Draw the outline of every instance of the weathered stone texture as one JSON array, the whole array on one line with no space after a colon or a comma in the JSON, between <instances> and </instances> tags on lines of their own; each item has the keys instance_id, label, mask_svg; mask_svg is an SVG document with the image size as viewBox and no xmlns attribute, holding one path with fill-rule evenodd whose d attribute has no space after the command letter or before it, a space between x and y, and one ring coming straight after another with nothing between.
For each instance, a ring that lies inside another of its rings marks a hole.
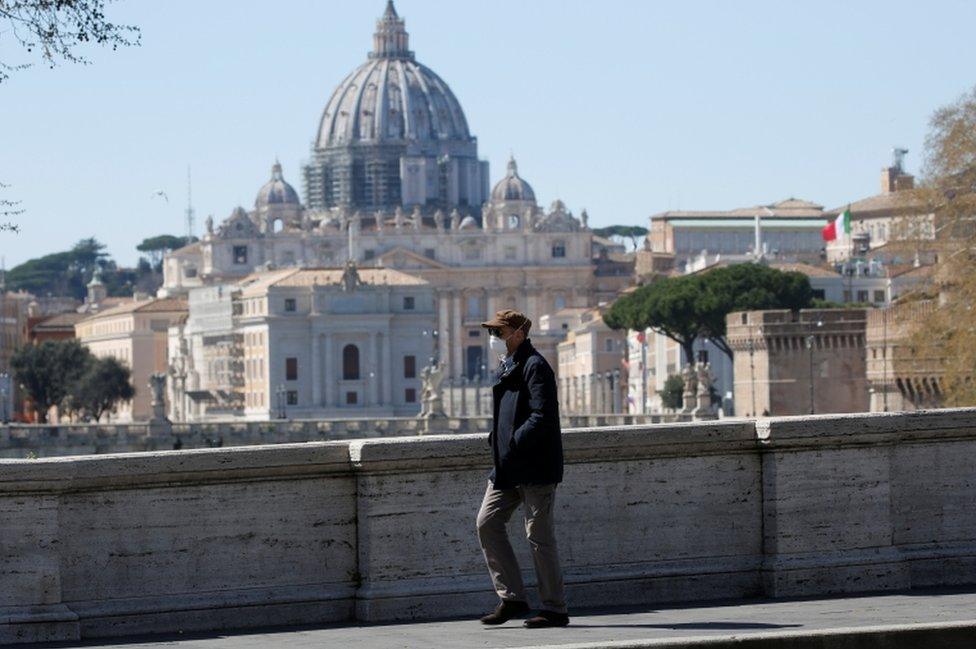
<instances>
[{"instance_id":1,"label":"weathered stone texture","mask_svg":"<svg viewBox=\"0 0 976 649\"><path fill-rule=\"evenodd\" d=\"M494 602L475 533L475 515L485 488L490 455L483 435L447 435L27 460L0 460L0 642L24 641L350 620L377 621L474 614ZM976 410L788 418L566 430L566 480L557 492L557 529L570 606L681 601L762 595L795 596L976 583L976 514L971 506L976 479ZM534 582L520 511L511 522L512 539L530 587Z\"/></svg>"}]
</instances>

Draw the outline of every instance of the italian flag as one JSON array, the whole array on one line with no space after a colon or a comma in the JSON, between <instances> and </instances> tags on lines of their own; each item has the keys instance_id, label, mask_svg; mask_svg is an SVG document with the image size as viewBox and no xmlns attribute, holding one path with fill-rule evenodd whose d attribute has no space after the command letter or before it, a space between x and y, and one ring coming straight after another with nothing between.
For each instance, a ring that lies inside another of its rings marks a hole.
<instances>
[{"instance_id":1,"label":"italian flag","mask_svg":"<svg viewBox=\"0 0 976 649\"><path fill-rule=\"evenodd\" d=\"M851 231L851 221L849 207L836 217L836 219L827 224L822 230L822 236L824 240L828 242L836 239L841 236L849 236Z\"/></svg>"}]
</instances>

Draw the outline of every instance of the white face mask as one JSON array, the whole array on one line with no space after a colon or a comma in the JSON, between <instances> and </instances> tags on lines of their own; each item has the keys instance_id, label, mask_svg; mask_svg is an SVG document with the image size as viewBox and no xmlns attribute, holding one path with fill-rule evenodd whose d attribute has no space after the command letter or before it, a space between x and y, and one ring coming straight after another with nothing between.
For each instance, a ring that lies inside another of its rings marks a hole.
<instances>
[{"instance_id":1,"label":"white face mask","mask_svg":"<svg viewBox=\"0 0 976 649\"><path fill-rule=\"evenodd\" d=\"M490 336L489 341L489 347L492 353L496 355L499 361L508 355L506 341L500 338L495 336Z\"/></svg>"}]
</instances>

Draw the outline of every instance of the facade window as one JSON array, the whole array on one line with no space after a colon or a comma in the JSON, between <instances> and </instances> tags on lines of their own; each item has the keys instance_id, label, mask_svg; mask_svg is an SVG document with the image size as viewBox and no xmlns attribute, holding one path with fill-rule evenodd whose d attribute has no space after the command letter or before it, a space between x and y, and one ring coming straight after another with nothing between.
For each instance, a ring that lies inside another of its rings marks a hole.
<instances>
[{"instance_id":1,"label":"facade window","mask_svg":"<svg viewBox=\"0 0 976 649\"><path fill-rule=\"evenodd\" d=\"M348 405L354 405L358 404L358 393L355 391L347 391L346 394L345 403Z\"/></svg>"},{"instance_id":2,"label":"facade window","mask_svg":"<svg viewBox=\"0 0 976 649\"><path fill-rule=\"evenodd\" d=\"M481 334L481 330L469 330L468 334L469 338L480 338Z\"/></svg>"},{"instance_id":3,"label":"facade window","mask_svg":"<svg viewBox=\"0 0 976 649\"><path fill-rule=\"evenodd\" d=\"M405 402L410 403L416 403L416 388L406 388L404 394L405 398Z\"/></svg>"},{"instance_id":4,"label":"facade window","mask_svg":"<svg viewBox=\"0 0 976 649\"><path fill-rule=\"evenodd\" d=\"M482 249L475 244L464 246L463 252L465 260L480 260L482 257Z\"/></svg>"},{"instance_id":5,"label":"facade window","mask_svg":"<svg viewBox=\"0 0 976 649\"><path fill-rule=\"evenodd\" d=\"M193 278L197 277L197 269L193 267L188 267L184 269L184 274L186 278Z\"/></svg>"},{"instance_id":6,"label":"facade window","mask_svg":"<svg viewBox=\"0 0 976 649\"><path fill-rule=\"evenodd\" d=\"M286 403L291 406L298 405L298 391L291 390L286 392Z\"/></svg>"},{"instance_id":7,"label":"facade window","mask_svg":"<svg viewBox=\"0 0 976 649\"><path fill-rule=\"evenodd\" d=\"M424 256L430 259L436 259L436 252L434 248L428 248L424 250Z\"/></svg>"},{"instance_id":8,"label":"facade window","mask_svg":"<svg viewBox=\"0 0 976 649\"><path fill-rule=\"evenodd\" d=\"M552 246L551 252L553 258L564 258L566 254L565 242L558 241L560 242L555 242Z\"/></svg>"},{"instance_id":9,"label":"facade window","mask_svg":"<svg viewBox=\"0 0 976 649\"><path fill-rule=\"evenodd\" d=\"M289 357L285 359L285 375L286 380L293 381L298 379L298 361L297 357Z\"/></svg>"},{"instance_id":10,"label":"facade window","mask_svg":"<svg viewBox=\"0 0 976 649\"><path fill-rule=\"evenodd\" d=\"M364 260L371 260L375 258L375 250L373 249L366 249L364 252Z\"/></svg>"},{"instance_id":11,"label":"facade window","mask_svg":"<svg viewBox=\"0 0 976 649\"><path fill-rule=\"evenodd\" d=\"M233 246L233 259L235 264L246 264L248 259L248 250L246 245L239 246Z\"/></svg>"},{"instance_id":12,"label":"facade window","mask_svg":"<svg viewBox=\"0 0 976 649\"><path fill-rule=\"evenodd\" d=\"M874 290L874 303L883 303L885 300L885 290Z\"/></svg>"},{"instance_id":13,"label":"facade window","mask_svg":"<svg viewBox=\"0 0 976 649\"><path fill-rule=\"evenodd\" d=\"M358 380L360 377L360 367L359 350L357 346L353 344L348 344L343 349L342 355L343 371L343 380Z\"/></svg>"},{"instance_id":14,"label":"facade window","mask_svg":"<svg viewBox=\"0 0 976 649\"><path fill-rule=\"evenodd\" d=\"M505 246L504 251L504 258L507 260L515 260L517 256L517 248L514 246Z\"/></svg>"},{"instance_id":15,"label":"facade window","mask_svg":"<svg viewBox=\"0 0 976 649\"><path fill-rule=\"evenodd\" d=\"M867 303L869 298L868 297L868 290L858 290L857 295L857 301L860 303Z\"/></svg>"},{"instance_id":16,"label":"facade window","mask_svg":"<svg viewBox=\"0 0 976 649\"><path fill-rule=\"evenodd\" d=\"M295 298L286 298L284 301L284 310L287 312L295 312L297 307Z\"/></svg>"},{"instance_id":17,"label":"facade window","mask_svg":"<svg viewBox=\"0 0 976 649\"><path fill-rule=\"evenodd\" d=\"M413 355L405 355L404 358L404 377L409 379L416 378L416 357Z\"/></svg>"},{"instance_id":18,"label":"facade window","mask_svg":"<svg viewBox=\"0 0 976 649\"><path fill-rule=\"evenodd\" d=\"M466 302L467 306L467 316L470 318L479 318L483 317L481 299L479 295L469 295Z\"/></svg>"},{"instance_id":19,"label":"facade window","mask_svg":"<svg viewBox=\"0 0 976 649\"><path fill-rule=\"evenodd\" d=\"M414 310L415 306L415 298L412 296L404 296L403 301L403 310Z\"/></svg>"},{"instance_id":20,"label":"facade window","mask_svg":"<svg viewBox=\"0 0 976 649\"><path fill-rule=\"evenodd\" d=\"M825 294L825 289L812 289L812 297L815 299L824 300L826 299ZM743 324L746 324L745 319L745 313L743 313Z\"/></svg>"},{"instance_id":21,"label":"facade window","mask_svg":"<svg viewBox=\"0 0 976 649\"><path fill-rule=\"evenodd\" d=\"M843 293L843 302L848 303L852 301L852 292L849 290L844 290Z\"/></svg>"},{"instance_id":22,"label":"facade window","mask_svg":"<svg viewBox=\"0 0 976 649\"><path fill-rule=\"evenodd\" d=\"M508 229L518 229L520 226L520 216L512 214L514 215L508 215L507 220Z\"/></svg>"},{"instance_id":23,"label":"facade window","mask_svg":"<svg viewBox=\"0 0 976 649\"><path fill-rule=\"evenodd\" d=\"M554 307L557 311L562 309L566 307L566 302L565 297L561 295L557 295L554 299Z\"/></svg>"},{"instance_id":24,"label":"facade window","mask_svg":"<svg viewBox=\"0 0 976 649\"><path fill-rule=\"evenodd\" d=\"M608 352L612 352L613 348L614 342L612 338L609 338L605 339L605 351Z\"/></svg>"}]
</instances>

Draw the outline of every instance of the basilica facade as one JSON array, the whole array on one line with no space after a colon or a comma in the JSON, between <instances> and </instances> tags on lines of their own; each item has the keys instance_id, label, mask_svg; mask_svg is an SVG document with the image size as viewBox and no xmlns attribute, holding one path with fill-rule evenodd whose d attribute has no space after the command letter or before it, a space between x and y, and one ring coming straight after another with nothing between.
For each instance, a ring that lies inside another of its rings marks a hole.
<instances>
[{"instance_id":1,"label":"basilica facade","mask_svg":"<svg viewBox=\"0 0 976 649\"><path fill-rule=\"evenodd\" d=\"M490 187L488 163L478 158L477 141L470 133L461 105L443 80L413 57L404 23L390 2L378 23L368 61L348 75L329 99L318 125L310 163L303 170L304 200L285 178L283 167L275 161L268 181L257 192L253 208L236 207L221 223L208 218L202 239L166 256L160 297L182 297L199 288L236 285L246 277L292 268L343 269L351 262L362 271L371 268L391 269L420 279L432 290L438 357L448 377L477 377L494 368L480 323L499 308L519 308L535 319L568 307L589 307L611 301L631 280L630 266L608 258L589 228L585 209L577 216L560 200L541 206L531 185L521 176L515 158L509 160L503 176Z\"/></svg>"}]
</instances>

